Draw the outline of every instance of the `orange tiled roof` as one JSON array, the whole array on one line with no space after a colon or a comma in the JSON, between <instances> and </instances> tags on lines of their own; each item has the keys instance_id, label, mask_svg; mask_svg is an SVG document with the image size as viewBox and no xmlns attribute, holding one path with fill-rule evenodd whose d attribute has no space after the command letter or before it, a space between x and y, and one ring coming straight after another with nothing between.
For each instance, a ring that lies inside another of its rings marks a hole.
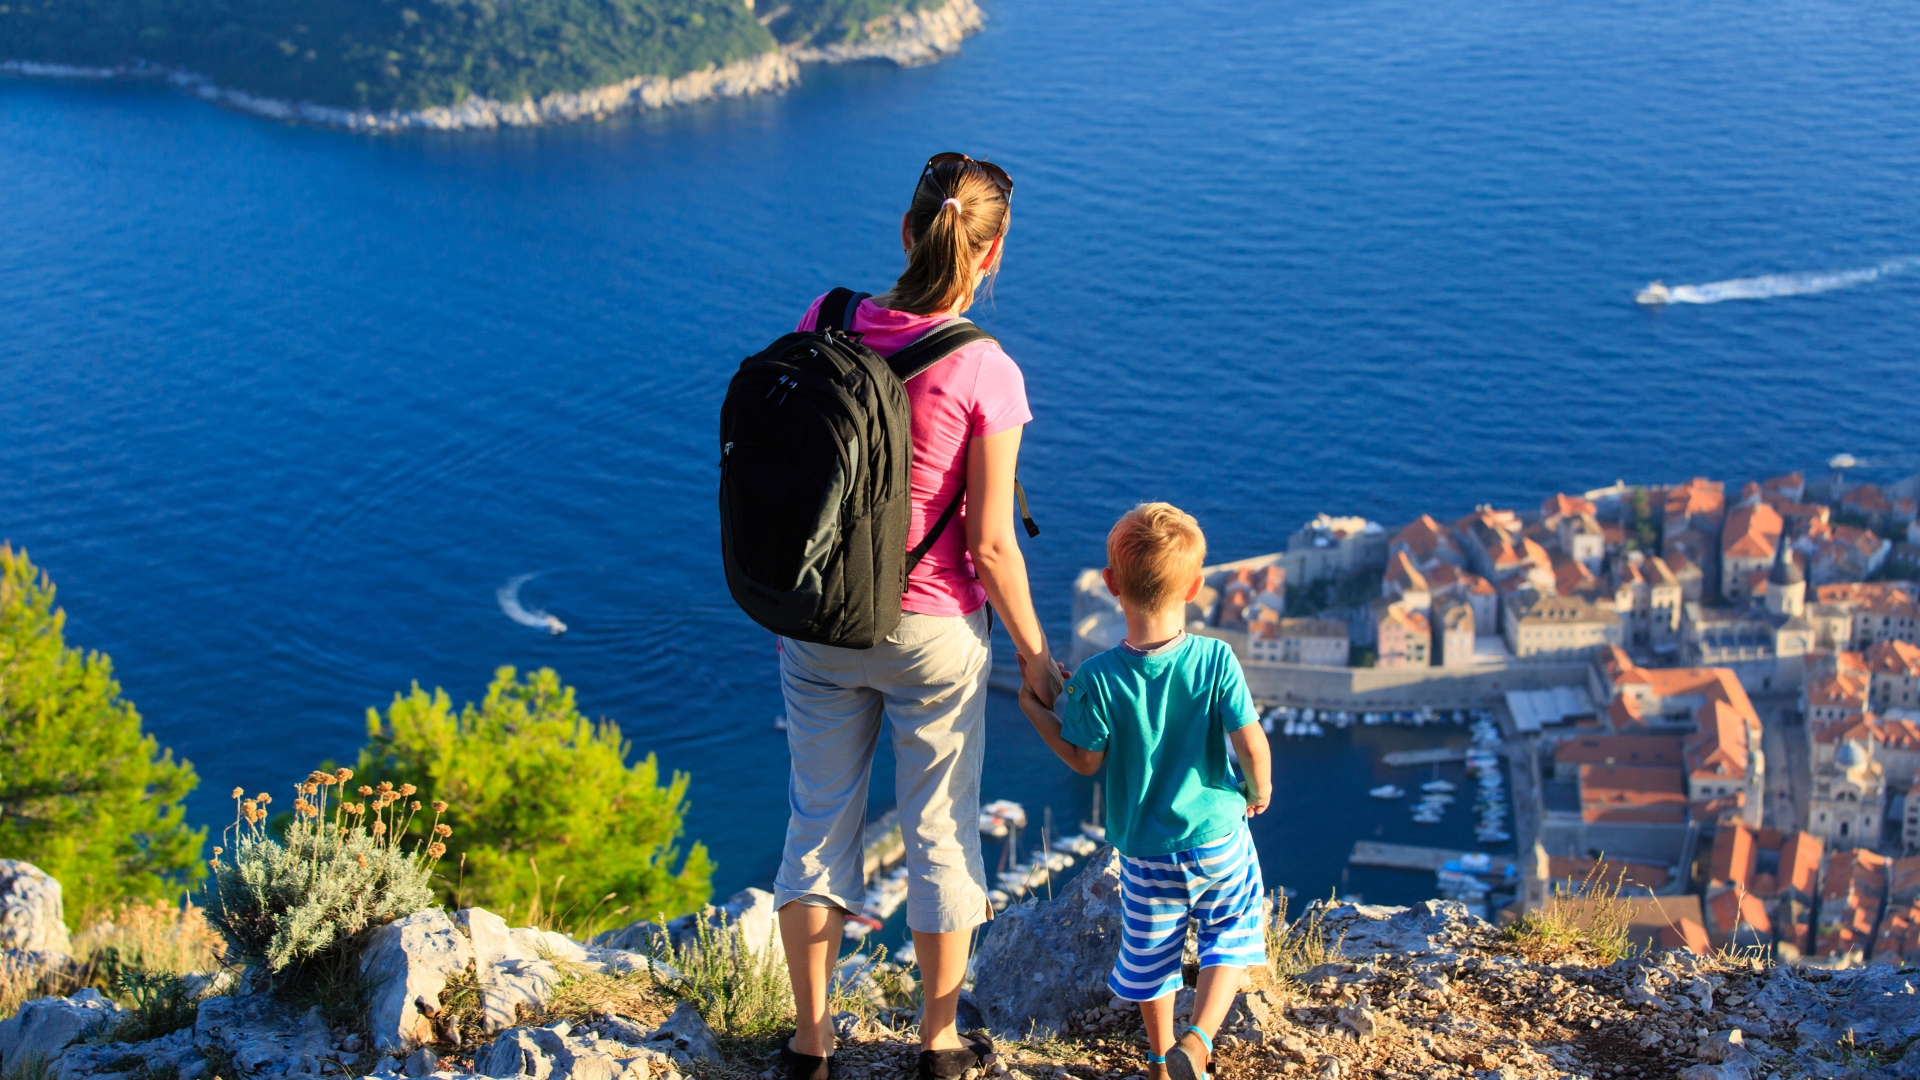
<instances>
[{"instance_id":1,"label":"orange tiled roof","mask_svg":"<svg viewBox=\"0 0 1920 1080\"><path fill-rule=\"evenodd\" d=\"M1752 559L1772 559L1784 524L1779 513L1765 503L1739 507L1728 516L1723 532L1722 551L1727 558Z\"/></svg>"},{"instance_id":2,"label":"orange tiled roof","mask_svg":"<svg viewBox=\"0 0 1920 1080\"><path fill-rule=\"evenodd\" d=\"M1708 909L1722 938L1733 936L1741 923L1763 935L1772 936L1772 927L1763 899L1749 892L1733 889L1719 894L1708 900Z\"/></svg>"},{"instance_id":3,"label":"orange tiled roof","mask_svg":"<svg viewBox=\"0 0 1920 1080\"><path fill-rule=\"evenodd\" d=\"M1785 475L1768 479L1762 482L1762 489L1769 493L1782 493L1804 491L1804 476L1797 471Z\"/></svg>"},{"instance_id":4,"label":"orange tiled roof","mask_svg":"<svg viewBox=\"0 0 1920 1080\"><path fill-rule=\"evenodd\" d=\"M1728 702L1713 699L1695 712L1699 730L1687 739L1685 745L1690 776L1702 779L1745 778L1749 761L1748 728L1745 717Z\"/></svg>"},{"instance_id":5,"label":"orange tiled roof","mask_svg":"<svg viewBox=\"0 0 1920 1080\"><path fill-rule=\"evenodd\" d=\"M1583 497L1564 494L1556 494L1542 503L1542 518L1578 516L1585 514L1594 514L1597 510L1596 505Z\"/></svg>"},{"instance_id":6,"label":"orange tiled roof","mask_svg":"<svg viewBox=\"0 0 1920 1080\"><path fill-rule=\"evenodd\" d=\"M1844 494L1841 499L1841 505L1855 509L1863 513L1884 513L1892 509L1892 503L1879 488L1871 484L1865 484Z\"/></svg>"},{"instance_id":7,"label":"orange tiled roof","mask_svg":"<svg viewBox=\"0 0 1920 1080\"><path fill-rule=\"evenodd\" d=\"M1585 735L1560 741L1554 748L1553 757L1556 766L1586 764L1678 767L1684 763L1682 741L1679 736L1640 735Z\"/></svg>"},{"instance_id":8,"label":"orange tiled roof","mask_svg":"<svg viewBox=\"0 0 1920 1080\"><path fill-rule=\"evenodd\" d=\"M1782 890L1795 890L1809 897L1813 895L1824 848L1822 840L1812 834L1802 831L1793 834L1785 839L1782 845L1778 878Z\"/></svg>"},{"instance_id":9,"label":"orange tiled roof","mask_svg":"<svg viewBox=\"0 0 1920 1080\"><path fill-rule=\"evenodd\" d=\"M1427 579L1415 566L1405 550L1395 553L1390 561L1386 575L1387 582L1399 586L1402 591L1430 591Z\"/></svg>"},{"instance_id":10,"label":"orange tiled roof","mask_svg":"<svg viewBox=\"0 0 1920 1080\"><path fill-rule=\"evenodd\" d=\"M1590 822L1684 824L1686 800L1684 778L1680 769L1594 765L1581 765L1579 781L1583 820Z\"/></svg>"},{"instance_id":11,"label":"orange tiled roof","mask_svg":"<svg viewBox=\"0 0 1920 1080\"><path fill-rule=\"evenodd\" d=\"M1445 530L1431 515L1423 514L1413 522L1404 527L1392 537L1391 546L1404 546L1413 553L1416 559L1423 562L1434 557L1442 548L1452 546Z\"/></svg>"},{"instance_id":12,"label":"orange tiled roof","mask_svg":"<svg viewBox=\"0 0 1920 1080\"><path fill-rule=\"evenodd\" d=\"M1903 641L1892 640L1879 643L1866 653L1866 659L1869 669L1873 674L1907 677L1920 676L1920 647Z\"/></svg>"},{"instance_id":13,"label":"orange tiled roof","mask_svg":"<svg viewBox=\"0 0 1920 1080\"><path fill-rule=\"evenodd\" d=\"M1754 831L1741 822L1718 830L1713 839L1710 861L1710 882L1717 884L1724 884L1741 888L1746 887L1756 867L1759 851Z\"/></svg>"}]
</instances>

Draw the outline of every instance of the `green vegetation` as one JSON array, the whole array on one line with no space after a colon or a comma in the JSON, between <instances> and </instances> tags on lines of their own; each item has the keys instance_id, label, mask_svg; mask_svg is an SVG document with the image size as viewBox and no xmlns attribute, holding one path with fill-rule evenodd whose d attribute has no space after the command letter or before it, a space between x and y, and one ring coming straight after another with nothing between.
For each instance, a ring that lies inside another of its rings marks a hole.
<instances>
[{"instance_id":1,"label":"green vegetation","mask_svg":"<svg viewBox=\"0 0 1920 1080\"><path fill-rule=\"evenodd\" d=\"M522 682L512 667L500 668L482 703L456 712L444 691L398 694L385 715L369 710L369 742L357 763L364 780L417 786L423 797L444 800L453 806L447 820L461 832L463 861L453 879L442 878L442 894L452 907L479 905L520 920L537 920L536 903L583 935L626 912L671 916L695 909L708 899L713 866L703 845L694 842L682 861L679 846L689 777L679 772L663 785L654 755L628 766L629 746L613 721L589 722L576 709L574 695L551 669L541 669Z\"/></svg>"},{"instance_id":2,"label":"green vegetation","mask_svg":"<svg viewBox=\"0 0 1920 1080\"><path fill-rule=\"evenodd\" d=\"M156 1039L193 1026L199 1009L194 986L178 974L162 971L131 970L120 973L113 986L129 1009L103 1036L103 1040L132 1043Z\"/></svg>"},{"instance_id":3,"label":"green vegetation","mask_svg":"<svg viewBox=\"0 0 1920 1080\"><path fill-rule=\"evenodd\" d=\"M1629 506L1628 524L1630 532L1626 545L1628 550L1638 550L1651 554L1659 553L1662 546L1663 519L1653 513L1649 490L1642 485L1633 489Z\"/></svg>"},{"instance_id":4,"label":"green vegetation","mask_svg":"<svg viewBox=\"0 0 1920 1080\"><path fill-rule=\"evenodd\" d=\"M274 98L347 108L412 109L458 104L473 95L511 102L597 87L641 75L673 76L762 54L781 44L807 40L836 41L856 39L864 22L903 7L897 0L801 0L771 8L772 29L760 23L751 4L722 0L287 0L8 0L0 5L0 58L104 67L150 64L203 74L219 85ZM939 6L943 0L910 0L911 6Z\"/></svg>"},{"instance_id":5,"label":"green vegetation","mask_svg":"<svg viewBox=\"0 0 1920 1080\"><path fill-rule=\"evenodd\" d=\"M205 888L208 894L207 917L227 941L230 959L279 973L293 964L324 966L362 930L417 912L433 903L432 872L451 830L440 821L444 805L435 803L429 820L411 786L360 787L363 802L348 802L346 786L353 773L345 768L333 773L315 772L298 787L294 818L282 838L274 838L265 827L269 795L246 798L235 788L236 820L224 836L235 845L230 858L217 846ZM421 839L408 843L409 824L421 823Z\"/></svg>"},{"instance_id":6,"label":"green vegetation","mask_svg":"<svg viewBox=\"0 0 1920 1080\"><path fill-rule=\"evenodd\" d=\"M186 826L182 801L198 782L190 763L175 760L142 730L138 711L121 697L107 657L67 647L63 639L64 613L54 608L54 585L20 552L0 543L0 762L0 857L29 861L63 883L68 913L79 921L125 899L177 895L196 861L205 833Z\"/></svg>"}]
</instances>

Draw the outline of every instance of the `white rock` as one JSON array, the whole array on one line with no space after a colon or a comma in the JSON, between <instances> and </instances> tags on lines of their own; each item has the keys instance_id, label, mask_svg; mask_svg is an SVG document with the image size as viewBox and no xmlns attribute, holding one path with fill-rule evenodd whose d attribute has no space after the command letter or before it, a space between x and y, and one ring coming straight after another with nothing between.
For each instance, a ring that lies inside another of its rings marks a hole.
<instances>
[{"instance_id":1,"label":"white rock","mask_svg":"<svg viewBox=\"0 0 1920 1080\"><path fill-rule=\"evenodd\" d=\"M63 895L60 883L32 864L17 860L0 860L0 949L65 956L72 954L68 933L64 921Z\"/></svg>"},{"instance_id":2,"label":"white rock","mask_svg":"<svg viewBox=\"0 0 1920 1080\"><path fill-rule=\"evenodd\" d=\"M230 1059L241 1076L263 1076L318 1071L318 1060L330 1051L330 1039L326 1023L317 1008L310 1009L303 1015L265 993L234 997L217 997L201 1002L192 1035L195 1046L204 1052L216 1049Z\"/></svg>"},{"instance_id":3,"label":"white rock","mask_svg":"<svg viewBox=\"0 0 1920 1080\"><path fill-rule=\"evenodd\" d=\"M459 931L444 911L426 909L375 930L360 965L369 986L369 1029L375 1049L408 1052L435 1038L432 1023L418 1008L422 1000L437 1010L440 993L450 976L465 970L474 960L474 949L467 936Z\"/></svg>"},{"instance_id":4,"label":"white rock","mask_svg":"<svg viewBox=\"0 0 1920 1080\"><path fill-rule=\"evenodd\" d=\"M475 1053L474 1066L477 1075L498 1078L531 1077L535 1080L646 1080L650 1055L630 1051L616 1043L592 1041L573 1036L566 1025L543 1028L512 1028Z\"/></svg>"},{"instance_id":5,"label":"white rock","mask_svg":"<svg viewBox=\"0 0 1920 1080\"><path fill-rule=\"evenodd\" d=\"M69 998L49 997L27 1002L16 1015L0 1023L0 1073L12 1074L36 1059L51 1063L73 1044L95 1033L116 1019L122 1010L93 988L85 988Z\"/></svg>"},{"instance_id":6,"label":"white rock","mask_svg":"<svg viewBox=\"0 0 1920 1080\"><path fill-rule=\"evenodd\" d=\"M772 894L760 889L750 888L735 894L722 907L708 906L701 912L685 915L665 923L664 932L674 949L683 950L696 945L698 919L703 916L710 924L738 927L744 946L757 955L768 952L784 961L784 945L777 931L777 921ZM639 921L594 937L592 944L601 948L640 952L652 951L663 928L649 921Z\"/></svg>"},{"instance_id":7,"label":"white rock","mask_svg":"<svg viewBox=\"0 0 1920 1080\"><path fill-rule=\"evenodd\" d=\"M52 1074L54 1080L83 1080L90 1077L116 1075L125 1071L124 1064L129 1058L138 1058L151 1076L170 1075L186 1080L204 1075L208 1064L193 1044L191 1028L157 1039L139 1043L111 1043L95 1046L71 1047L55 1063Z\"/></svg>"},{"instance_id":8,"label":"white rock","mask_svg":"<svg viewBox=\"0 0 1920 1080\"><path fill-rule=\"evenodd\" d=\"M666 1022L651 1035L648 1041L655 1043L670 1042L675 1049L694 1059L719 1064L722 1060L713 1031L696 1009L686 1002L681 1002Z\"/></svg>"}]
</instances>

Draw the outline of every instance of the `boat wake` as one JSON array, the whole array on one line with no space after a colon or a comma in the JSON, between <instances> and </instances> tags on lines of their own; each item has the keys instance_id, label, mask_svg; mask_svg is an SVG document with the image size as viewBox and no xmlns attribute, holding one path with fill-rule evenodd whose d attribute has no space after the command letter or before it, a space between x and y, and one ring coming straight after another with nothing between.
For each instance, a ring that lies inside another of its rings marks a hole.
<instances>
[{"instance_id":1,"label":"boat wake","mask_svg":"<svg viewBox=\"0 0 1920 1080\"><path fill-rule=\"evenodd\" d=\"M530 610L522 605L519 596L522 586L544 572L535 572L516 576L510 579L497 590L496 597L502 612L519 624L544 630L553 635L565 634L567 630L566 625L556 617L538 609Z\"/></svg>"},{"instance_id":2,"label":"boat wake","mask_svg":"<svg viewBox=\"0 0 1920 1080\"><path fill-rule=\"evenodd\" d=\"M1814 294L1866 284L1920 265L1920 259L1904 258L1884 262L1876 266L1851 270L1778 274L1700 284L1667 287L1656 281L1636 295L1636 300L1643 304L1684 303L1691 304L1710 304L1733 300L1750 300Z\"/></svg>"}]
</instances>

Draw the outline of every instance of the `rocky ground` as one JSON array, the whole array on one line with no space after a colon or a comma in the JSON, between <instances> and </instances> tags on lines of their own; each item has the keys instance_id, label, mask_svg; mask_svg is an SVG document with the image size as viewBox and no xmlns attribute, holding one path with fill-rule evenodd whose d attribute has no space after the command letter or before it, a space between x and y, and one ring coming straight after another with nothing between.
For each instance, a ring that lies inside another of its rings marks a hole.
<instances>
[{"instance_id":1,"label":"rocky ground","mask_svg":"<svg viewBox=\"0 0 1920 1080\"><path fill-rule=\"evenodd\" d=\"M1765 1078L1920 1078L1920 969L1829 972L1774 966L1755 958L1668 952L1601 963L1579 941L1503 933L1450 902L1429 902L1409 908L1319 906L1280 943L1280 973L1253 972L1217 1042L1219 1077L1378 1078L1761 1080ZM123 1011L94 991L32 1001L0 1025L0 1074L75 1080L243 1080L338 1076L529 1077L545 1080L775 1080L775 1031L728 1035L727 1015L712 1000L703 1006L724 1032L718 1036L686 998L688 978L628 948L663 928L633 928L586 943L506 924L477 910L420 913L379 930L363 961L365 1011L337 1023L266 993L226 993L212 980L189 1028L139 1043L113 1039ZM995 1030L999 1053L979 1080L1124 1080L1144 1075L1146 1047L1136 1008L1106 996L1102 986L1117 940L1116 870L1099 856L1057 899L1012 908L985 937L962 1013L966 1022ZM914 1075L913 1012L875 997L839 1018L838 1080L894 1080ZM773 941L771 896L751 890L711 913L743 928L745 941ZM690 920L663 929L682 945L693 936Z\"/></svg>"}]
</instances>

